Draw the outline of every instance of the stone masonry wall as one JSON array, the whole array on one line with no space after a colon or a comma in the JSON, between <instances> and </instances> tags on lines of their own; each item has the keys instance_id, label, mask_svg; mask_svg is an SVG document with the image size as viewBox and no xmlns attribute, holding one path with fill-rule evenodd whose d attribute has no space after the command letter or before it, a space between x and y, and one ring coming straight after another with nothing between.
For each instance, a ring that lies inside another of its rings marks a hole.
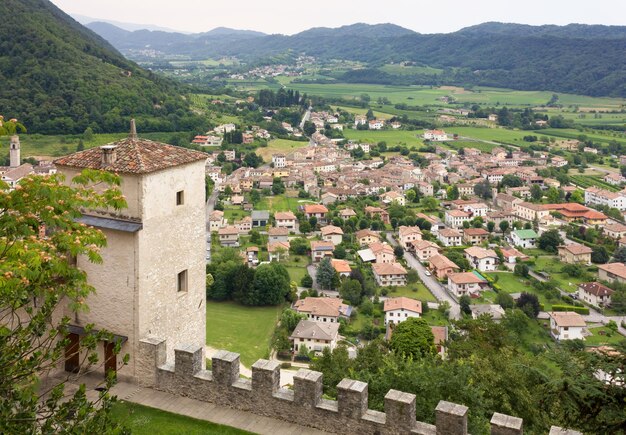
<instances>
[{"instance_id":1,"label":"stone masonry wall","mask_svg":"<svg viewBox=\"0 0 626 435\"><path fill-rule=\"evenodd\" d=\"M344 379L338 384L338 401L322 399L322 373L301 369L294 377L294 390L280 388L280 365L277 361L259 360L252 366L252 380L240 379L239 374L239 354L221 350L212 359L212 371L203 370L203 348L187 347L174 350L175 363L167 362L166 342L162 340L151 338L140 341L138 364L140 385L175 394L213 403L334 433L347 434L381 434L468 435L468 407L440 400L436 410L436 425L415 421L416 395L390 389L385 398L385 413L368 409L368 384L356 380ZM491 421L491 435L523 435L523 421L519 418L495 413ZM581 434L554 427L552 433L563 435Z\"/></svg>"}]
</instances>

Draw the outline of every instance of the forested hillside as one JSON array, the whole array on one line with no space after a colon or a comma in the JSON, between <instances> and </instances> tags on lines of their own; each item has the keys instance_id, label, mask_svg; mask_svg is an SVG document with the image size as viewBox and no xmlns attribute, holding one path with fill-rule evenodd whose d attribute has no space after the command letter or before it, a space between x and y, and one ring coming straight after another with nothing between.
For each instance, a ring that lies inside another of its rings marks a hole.
<instances>
[{"instance_id":1,"label":"forested hillside","mask_svg":"<svg viewBox=\"0 0 626 435\"><path fill-rule=\"evenodd\" d=\"M544 90L596 96L626 97L626 27L572 24L567 26L534 26L498 23L486 23L448 34L421 34L389 24L375 25L356 24L335 29L315 28L290 36L274 35L227 38L215 36L209 39L201 35L168 34L164 32L137 31L121 34L113 29L94 29L120 49L140 49L148 45L164 54L182 54L197 59L225 56L234 56L246 61L260 60L287 53L305 53L321 59L345 59L369 63L369 71L354 71L338 79L359 83L484 85L524 90ZM394 76L376 69L385 63L407 61L445 70L437 75Z\"/></svg>"},{"instance_id":2,"label":"forested hillside","mask_svg":"<svg viewBox=\"0 0 626 435\"><path fill-rule=\"evenodd\" d=\"M61 133L81 132L91 126L95 132L111 132L127 130L128 118L135 117L142 131L168 131L187 129L200 122L188 109L188 105L179 94L176 84L158 77L127 60L102 38L79 24L46 0L1 0L0 5L2 20L0 27L0 107L2 115L19 118L28 127L30 132Z\"/></svg>"}]
</instances>

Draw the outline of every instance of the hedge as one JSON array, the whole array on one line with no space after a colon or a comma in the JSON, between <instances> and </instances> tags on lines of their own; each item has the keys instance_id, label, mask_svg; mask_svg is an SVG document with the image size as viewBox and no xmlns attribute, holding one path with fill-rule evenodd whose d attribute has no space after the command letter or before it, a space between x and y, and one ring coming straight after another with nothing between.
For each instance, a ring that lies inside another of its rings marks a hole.
<instances>
[{"instance_id":1,"label":"hedge","mask_svg":"<svg viewBox=\"0 0 626 435\"><path fill-rule=\"evenodd\" d=\"M588 315L589 313L589 308L587 307L582 307L566 305L553 305L552 307L552 311L558 312L559 311L570 311L575 312L581 314Z\"/></svg>"}]
</instances>

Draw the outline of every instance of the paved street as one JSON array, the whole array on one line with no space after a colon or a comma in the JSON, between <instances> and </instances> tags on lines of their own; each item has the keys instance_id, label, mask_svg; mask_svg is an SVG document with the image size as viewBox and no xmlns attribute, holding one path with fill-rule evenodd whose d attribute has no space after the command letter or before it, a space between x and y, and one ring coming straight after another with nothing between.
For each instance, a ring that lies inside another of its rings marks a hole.
<instances>
[{"instance_id":1,"label":"paved street","mask_svg":"<svg viewBox=\"0 0 626 435\"><path fill-rule=\"evenodd\" d=\"M417 271L420 278L423 283L440 302L447 301L450 305L450 318L456 319L460 319L460 305L437 280L437 279L426 274L427 270L421 263L420 261L411 254L405 251L404 257L409 267ZM393 246L398 246L397 242L393 237L391 233L386 233L387 241Z\"/></svg>"}]
</instances>

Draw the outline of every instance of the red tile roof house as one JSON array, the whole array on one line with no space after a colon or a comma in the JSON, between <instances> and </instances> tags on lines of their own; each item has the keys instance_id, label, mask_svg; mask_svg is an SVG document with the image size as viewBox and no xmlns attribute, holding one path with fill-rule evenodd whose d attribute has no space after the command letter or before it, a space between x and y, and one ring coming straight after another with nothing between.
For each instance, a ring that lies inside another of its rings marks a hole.
<instances>
[{"instance_id":1,"label":"red tile roof house","mask_svg":"<svg viewBox=\"0 0 626 435\"><path fill-rule=\"evenodd\" d=\"M448 287L449 291L458 297L465 295L479 295L481 290L483 290L488 284L486 280L480 278L477 274L470 272L463 272L461 273L456 273L448 275Z\"/></svg>"},{"instance_id":2,"label":"red tile roof house","mask_svg":"<svg viewBox=\"0 0 626 435\"><path fill-rule=\"evenodd\" d=\"M411 317L420 317L422 313L422 303L417 300L404 297L397 297L393 298L389 298L384 301L384 306L383 310L385 314L384 324L386 325L390 323L399 323Z\"/></svg>"},{"instance_id":3,"label":"red tile roof house","mask_svg":"<svg viewBox=\"0 0 626 435\"><path fill-rule=\"evenodd\" d=\"M591 282L587 283L581 283L578 288L578 295L580 300L596 307L605 307L611 305L611 297L614 291L608 287L598 282Z\"/></svg>"},{"instance_id":4,"label":"red tile roof house","mask_svg":"<svg viewBox=\"0 0 626 435\"><path fill-rule=\"evenodd\" d=\"M353 308L349 305L343 303L341 299L328 297L309 297L296 301L293 305L293 307L298 313L305 314L309 320L325 323L337 323L340 318L344 318L349 319Z\"/></svg>"},{"instance_id":5,"label":"red tile roof house","mask_svg":"<svg viewBox=\"0 0 626 435\"><path fill-rule=\"evenodd\" d=\"M338 274L343 277L348 277L352 271L352 270L348 262L349 261L338 259L331 259L331 263L333 267Z\"/></svg>"},{"instance_id":6,"label":"red tile roof house","mask_svg":"<svg viewBox=\"0 0 626 435\"><path fill-rule=\"evenodd\" d=\"M327 241L332 242L335 246L341 244L343 240L343 234L344 234L343 230L339 227L331 225L328 225L321 228L321 236L323 240Z\"/></svg>"},{"instance_id":7,"label":"red tile roof house","mask_svg":"<svg viewBox=\"0 0 626 435\"><path fill-rule=\"evenodd\" d=\"M401 246L405 249L409 251L411 242L423 239L422 238L422 233L420 228L416 226L400 226L398 229L398 235Z\"/></svg>"},{"instance_id":8,"label":"red tile roof house","mask_svg":"<svg viewBox=\"0 0 626 435\"><path fill-rule=\"evenodd\" d=\"M286 212L278 212L274 213L275 225L278 228L286 228L291 231L296 231L297 227L297 219L294 213L288 211Z\"/></svg>"},{"instance_id":9,"label":"red tile roof house","mask_svg":"<svg viewBox=\"0 0 626 435\"><path fill-rule=\"evenodd\" d=\"M319 262L325 257L332 257L335 247L332 242L324 241L311 241L311 250L312 262L315 263Z\"/></svg>"},{"instance_id":10,"label":"red tile roof house","mask_svg":"<svg viewBox=\"0 0 626 435\"><path fill-rule=\"evenodd\" d=\"M466 244L473 245L477 245L482 243L487 240L489 236L489 232L482 228L469 228L463 230L463 240Z\"/></svg>"},{"instance_id":11,"label":"red tile roof house","mask_svg":"<svg viewBox=\"0 0 626 435\"><path fill-rule=\"evenodd\" d=\"M398 263L373 263L372 268L377 284L382 287L393 286L404 286L407 282L407 272L405 268Z\"/></svg>"},{"instance_id":12,"label":"red tile roof house","mask_svg":"<svg viewBox=\"0 0 626 435\"><path fill-rule=\"evenodd\" d=\"M382 222L386 224L390 224L389 214L387 211L379 207L370 206L366 206L364 209L365 214L370 217L373 218L379 217Z\"/></svg>"},{"instance_id":13,"label":"red tile roof house","mask_svg":"<svg viewBox=\"0 0 626 435\"><path fill-rule=\"evenodd\" d=\"M434 256L430 257L429 261L431 270L438 280L444 279L450 274L460 269L456 264L446 257L439 254Z\"/></svg>"},{"instance_id":14,"label":"red tile roof house","mask_svg":"<svg viewBox=\"0 0 626 435\"><path fill-rule=\"evenodd\" d=\"M425 240L419 240L409 243L409 251L414 253L415 257L421 262L427 261L433 256L438 255L441 250L438 244Z\"/></svg>"},{"instance_id":15,"label":"red tile roof house","mask_svg":"<svg viewBox=\"0 0 626 435\"><path fill-rule=\"evenodd\" d=\"M306 218L309 219L314 216L317 219L318 223L322 224L326 223L328 210L326 206L319 204L304 205L304 213Z\"/></svg>"}]
</instances>

